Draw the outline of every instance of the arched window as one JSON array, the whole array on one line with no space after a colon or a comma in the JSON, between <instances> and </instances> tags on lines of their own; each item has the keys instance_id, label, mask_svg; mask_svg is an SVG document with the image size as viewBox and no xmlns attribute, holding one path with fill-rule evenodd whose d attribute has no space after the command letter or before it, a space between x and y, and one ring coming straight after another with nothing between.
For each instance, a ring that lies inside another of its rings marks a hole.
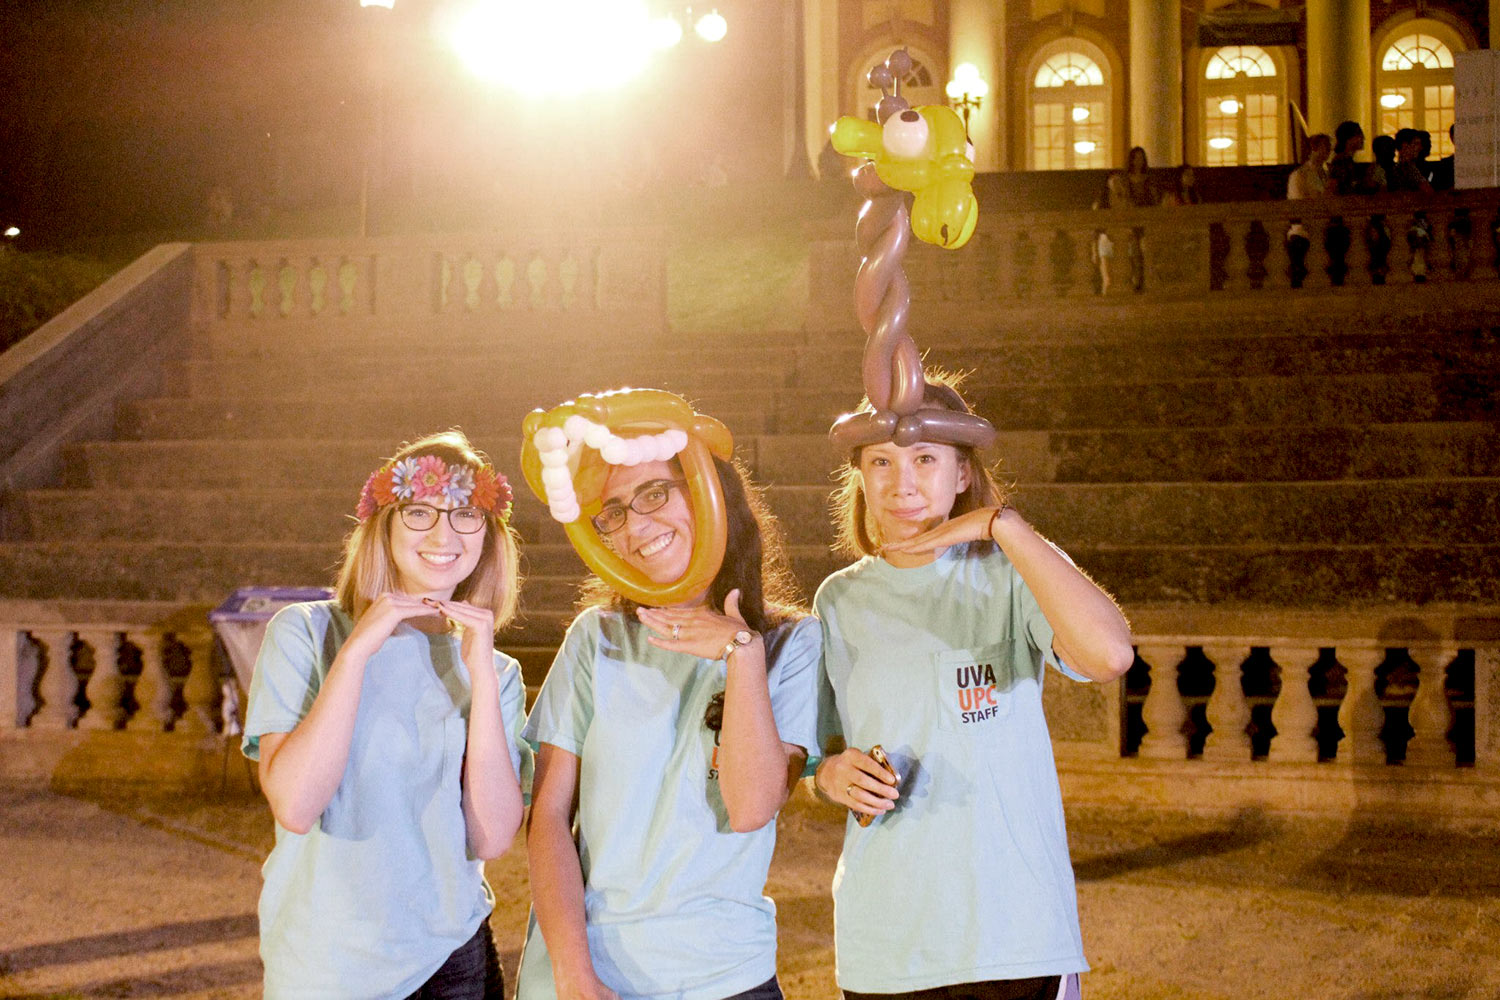
<instances>
[{"instance_id":1,"label":"arched window","mask_svg":"<svg viewBox=\"0 0 1500 1000\"><path fill-rule=\"evenodd\" d=\"M1431 20L1415 20L1401 25L1398 36L1381 51L1377 79L1377 102L1376 113L1380 134L1393 134L1402 127L1427 130L1432 136L1434 158L1453 153L1447 130L1454 120L1453 54L1455 48L1462 51L1462 42L1451 29Z\"/></svg>"},{"instance_id":2,"label":"arched window","mask_svg":"<svg viewBox=\"0 0 1500 1000\"><path fill-rule=\"evenodd\" d=\"M928 55L917 50L907 49L913 60L912 70L900 81L900 93L913 106L946 104L941 77L932 67L936 65ZM875 66L883 63L893 47L889 42L881 47L877 56L857 64L863 67L859 72L857 87L857 106L867 118L874 120L876 107L882 95L879 89L868 85L868 73Z\"/></svg>"},{"instance_id":3,"label":"arched window","mask_svg":"<svg viewBox=\"0 0 1500 1000\"><path fill-rule=\"evenodd\" d=\"M1202 163L1212 166L1274 164L1281 161L1285 142L1286 81L1275 56L1258 45L1227 46L1207 53L1199 86L1202 110Z\"/></svg>"},{"instance_id":4,"label":"arched window","mask_svg":"<svg viewBox=\"0 0 1500 1000\"><path fill-rule=\"evenodd\" d=\"M1063 38L1046 46L1035 56L1029 78L1027 154L1029 168L1041 170L1095 168L1112 166L1112 152L1108 63L1101 51L1080 38Z\"/></svg>"}]
</instances>

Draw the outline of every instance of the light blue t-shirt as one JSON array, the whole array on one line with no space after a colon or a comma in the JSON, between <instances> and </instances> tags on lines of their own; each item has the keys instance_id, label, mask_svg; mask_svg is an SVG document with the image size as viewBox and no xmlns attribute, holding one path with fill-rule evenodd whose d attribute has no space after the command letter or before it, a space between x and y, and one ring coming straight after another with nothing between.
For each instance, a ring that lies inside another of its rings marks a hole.
<instances>
[{"instance_id":1,"label":"light blue t-shirt","mask_svg":"<svg viewBox=\"0 0 1500 1000\"><path fill-rule=\"evenodd\" d=\"M466 745L471 686L457 635L430 636L403 622L368 661L344 776L321 818L307 834L296 835L277 824L275 845L264 866L259 915L266 998L404 998L427 981L456 948L469 941L494 904L479 861L469 853L460 782ZM309 711L332 662L355 624L335 602L288 605L270 621L251 682L243 751L258 760L260 735L291 731ZM520 740L524 698L518 663L496 651L501 710L518 775L529 749Z\"/></svg>"},{"instance_id":2,"label":"light blue t-shirt","mask_svg":"<svg viewBox=\"0 0 1500 1000\"><path fill-rule=\"evenodd\" d=\"M726 663L662 650L647 642L648 629L619 613L595 608L582 612L571 626L526 723L525 736L534 746L548 743L581 758L576 828L585 888L586 927L594 970L623 999L721 1000L767 981L774 975L776 947L775 907L763 892L775 841L775 821L754 832L733 833L717 780L717 735L703 721L710 699L725 688ZM816 753L816 708L820 629L810 617L772 629L765 637L773 715L781 740ZM520 964L517 1000L548 1000L556 996L550 960L533 917Z\"/></svg>"},{"instance_id":3,"label":"light blue t-shirt","mask_svg":"<svg viewBox=\"0 0 1500 1000\"><path fill-rule=\"evenodd\" d=\"M1057 975L1086 970L1058 781L1041 702L1046 663L1077 679L1085 679L1055 661L1052 630L1030 591L1003 551L970 557L968 544L950 547L925 567L902 569L870 556L825 579L813 603L824 629L821 736L843 735L849 747L881 744L901 779L897 807L863 828L849 818L834 882L837 981L842 989L865 993L907 992L960 983Z\"/></svg>"}]
</instances>

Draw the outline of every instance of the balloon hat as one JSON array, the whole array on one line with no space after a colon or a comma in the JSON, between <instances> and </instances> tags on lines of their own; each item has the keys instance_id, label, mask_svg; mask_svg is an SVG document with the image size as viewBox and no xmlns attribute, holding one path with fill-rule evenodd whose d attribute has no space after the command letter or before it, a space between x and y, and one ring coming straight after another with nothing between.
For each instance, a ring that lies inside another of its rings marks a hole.
<instances>
[{"instance_id":1,"label":"balloon hat","mask_svg":"<svg viewBox=\"0 0 1500 1000\"><path fill-rule=\"evenodd\" d=\"M680 396L657 389L623 389L599 394L583 394L548 411L536 409L523 421L522 472L533 493L547 504L552 517L564 525L569 541L591 570L618 593L640 604L661 607L693 599L708 589L723 563L727 537L726 515L721 483L712 458L731 459L733 438L722 422L697 412ZM630 466L675 458L681 463L694 513L694 545L687 569L679 580L661 585L627 564L597 533L588 519L602 510L601 494L611 466Z\"/></svg>"},{"instance_id":2,"label":"balloon hat","mask_svg":"<svg viewBox=\"0 0 1500 1000\"><path fill-rule=\"evenodd\" d=\"M838 152L867 159L853 174L855 190L866 199L856 225L856 241L862 256L855 284L856 314L867 337L862 367L863 383L870 408L841 416L829 433L835 443L847 449L891 440L903 448L919 441L988 447L996 436L992 424L977 415L938 408L923 409L925 382L920 354L906 330L911 294L902 266L910 231L925 241L953 250L965 245L977 225L977 201L972 193L973 157L962 122L953 110L937 105L912 109L899 93L899 83L913 64L904 48L870 71L869 82L882 90L875 123L846 116L836 123L831 140ZM906 191L915 194L910 210Z\"/></svg>"}]
</instances>

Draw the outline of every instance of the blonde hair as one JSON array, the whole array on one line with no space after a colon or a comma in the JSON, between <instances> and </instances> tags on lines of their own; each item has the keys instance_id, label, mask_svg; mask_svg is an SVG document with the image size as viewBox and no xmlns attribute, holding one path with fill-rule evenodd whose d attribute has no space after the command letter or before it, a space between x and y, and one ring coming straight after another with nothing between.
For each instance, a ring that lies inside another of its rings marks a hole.
<instances>
[{"instance_id":1,"label":"blonde hair","mask_svg":"<svg viewBox=\"0 0 1500 1000\"><path fill-rule=\"evenodd\" d=\"M397 516L398 504L388 504L354 527L344 541L344 548L336 583L336 598L342 609L357 620L381 594L398 590L400 581L391 547L392 520ZM458 585L452 598L492 610L497 633L514 618L518 605L520 581L518 536L510 525L488 511L481 553L474 571ZM417 455L435 455L450 465L459 463L476 471L490 460L473 446L461 431L452 429L404 444L390 460L399 460Z\"/></svg>"},{"instance_id":2,"label":"blonde hair","mask_svg":"<svg viewBox=\"0 0 1500 1000\"><path fill-rule=\"evenodd\" d=\"M862 448L855 448L837 475L839 483L830 504L836 532L833 548L836 553L855 559L879 552L878 528L869 513L860 466ZM969 485L956 496L950 517L985 507L999 506L1009 495L1009 489L1001 486L993 472L981 459L976 449L968 445L950 445L957 453L959 463L969 471ZM925 372L923 409L942 409L966 413L973 412L958 390L965 375L934 367ZM979 542L970 551L985 553L993 543ZM871 409L867 398L862 401L860 409Z\"/></svg>"}]
</instances>

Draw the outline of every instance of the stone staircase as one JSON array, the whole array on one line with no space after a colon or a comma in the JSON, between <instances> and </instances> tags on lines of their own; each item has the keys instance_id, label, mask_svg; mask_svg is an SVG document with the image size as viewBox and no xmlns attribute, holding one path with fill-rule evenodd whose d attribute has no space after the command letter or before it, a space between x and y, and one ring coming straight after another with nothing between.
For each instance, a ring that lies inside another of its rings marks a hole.
<instances>
[{"instance_id":1,"label":"stone staircase","mask_svg":"<svg viewBox=\"0 0 1500 1000\"><path fill-rule=\"evenodd\" d=\"M1003 432L995 453L1023 511L1128 606L1223 605L1332 609L1376 604L1493 604L1500 576L1500 434L1496 427L1500 350L1486 316L1431 318L1419 329L1369 322L1351 325L1346 314L1259 319L1206 332L1162 309L1069 337L990 329L928 336L929 360L975 371L967 392ZM162 393L118 407L114 438L66 446L61 483L12 495L0 555L0 599L124 601L172 607L214 605L238 585L327 583L362 478L403 439L456 424L487 450L517 486L516 523L525 541L524 615L501 640L537 682L569 616L582 565L518 477L519 426L524 413L591 390L648 384L678 391L726 423L787 529L796 571L808 592L840 562L828 552L829 422L858 398L859 334L671 335L650 347L607 346L608 334L538 343L530 354L498 349L467 325L434 323L417 338L371 320L356 338L296 319L268 325L248 320L196 328L188 354L166 366Z\"/></svg>"}]
</instances>

